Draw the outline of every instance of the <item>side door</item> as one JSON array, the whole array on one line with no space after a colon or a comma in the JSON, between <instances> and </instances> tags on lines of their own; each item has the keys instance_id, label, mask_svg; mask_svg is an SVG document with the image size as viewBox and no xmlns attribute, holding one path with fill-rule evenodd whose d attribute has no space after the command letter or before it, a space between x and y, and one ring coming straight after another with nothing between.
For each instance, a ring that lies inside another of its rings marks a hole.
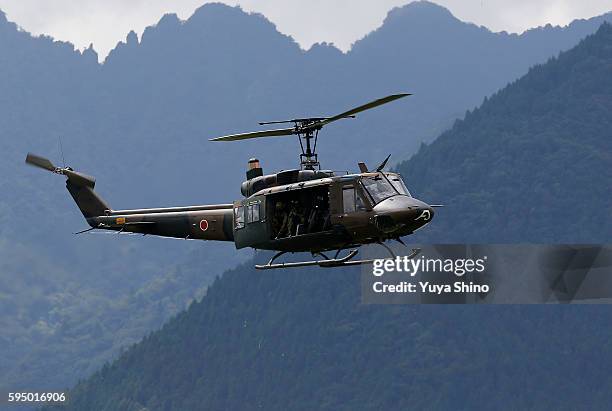
<instances>
[{"instance_id":1,"label":"side door","mask_svg":"<svg viewBox=\"0 0 612 411\"><path fill-rule=\"evenodd\" d=\"M265 216L265 199L261 196L256 197L234 202L233 213L233 224L235 244L238 249L246 247L254 247L267 240L267 226Z\"/></svg>"},{"instance_id":2,"label":"side door","mask_svg":"<svg viewBox=\"0 0 612 411\"><path fill-rule=\"evenodd\" d=\"M368 224L369 218L371 214L371 206L357 179L346 183L341 186L342 200L342 206L341 223L351 235L357 235L362 231L366 229Z\"/></svg>"}]
</instances>

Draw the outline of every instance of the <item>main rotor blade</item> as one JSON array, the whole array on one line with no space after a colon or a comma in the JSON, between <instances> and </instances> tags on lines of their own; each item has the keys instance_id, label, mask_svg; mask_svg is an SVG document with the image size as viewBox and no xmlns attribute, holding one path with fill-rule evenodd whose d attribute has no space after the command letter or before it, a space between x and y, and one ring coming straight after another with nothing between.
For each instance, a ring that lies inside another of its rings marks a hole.
<instances>
[{"instance_id":1,"label":"main rotor blade","mask_svg":"<svg viewBox=\"0 0 612 411\"><path fill-rule=\"evenodd\" d=\"M258 124L261 125L277 124L290 123L295 123L313 121L320 121L325 119L328 117L312 117L308 118L297 118L288 120L268 121L259 122Z\"/></svg>"},{"instance_id":2,"label":"main rotor blade","mask_svg":"<svg viewBox=\"0 0 612 411\"><path fill-rule=\"evenodd\" d=\"M331 117L308 117L306 118L297 118L289 120L271 121L267 121L257 123L260 125L276 124L291 123L303 123L319 121L326 120L330 118ZM348 118L355 118L355 116L353 115L349 115L345 117Z\"/></svg>"},{"instance_id":3,"label":"main rotor blade","mask_svg":"<svg viewBox=\"0 0 612 411\"><path fill-rule=\"evenodd\" d=\"M25 162L33 166L45 169L49 171L55 171L56 168L51 161L46 158L38 156L34 154L28 152Z\"/></svg>"},{"instance_id":4,"label":"main rotor blade","mask_svg":"<svg viewBox=\"0 0 612 411\"><path fill-rule=\"evenodd\" d=\"M289 122L296 122L296 128L287 128L235 134L218 137L210 139L210 141L235 141L261 137L282 136L300 134L314 130L318 130L323 126L337 120L345 118L354 118L355 114L404 97L412 95L408 93L401 93L387 96L370 102L347 111L332 117L318 118L300 118L291 120L287 120L264 122L260 122L259 125L268 124L277 124ZM313 123L304 125L299 123L307 122Z\"/></svg>"},{"instance_id":5,"label":"main rotor blade","mask_svg":"<svg viewBox=\"0 0 612 411\"><path fill-rule=\"evenodd\" d=\"M268 121L258 122L259 125L265 125L276 124L280 124L289 123L293 121L291 120L281 120L277 121Z\"/></svg>"},{"instance_id":6,"label":"main rotor blade","mask_svg":"<svg viewBox=\"0 0 612 411\"><path fill-rule=\"evenodd\" d=\"M353 116L358 113L401 98L412 95L409 93L401 93L387 96L370 102L352 109L345 112L332 117L330 117L314 125L316 127L323 126L337 120Z\"/></svg>"},{"instance_id":7,"label":"main rotor blade","mask_svg":"<svg viewBox=\"0 0 612 411\"><path fill-rule=\"evenodd\" d=\"M295 130L292 128L286 128L284 129L266 130L260 131L229 135L224 136L210 139L210 141L234 141L255 138L261 137L280 136L291 135L295 134Z\"/></svg>"}]
</instances>

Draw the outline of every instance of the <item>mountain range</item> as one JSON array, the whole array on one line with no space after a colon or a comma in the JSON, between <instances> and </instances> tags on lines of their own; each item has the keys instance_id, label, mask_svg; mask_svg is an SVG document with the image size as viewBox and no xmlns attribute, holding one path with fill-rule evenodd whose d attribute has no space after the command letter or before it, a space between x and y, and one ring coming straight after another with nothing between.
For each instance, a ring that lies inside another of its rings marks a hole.
<instances>
[{"instance_id":1,"label":"mountain range","mask_svg":"<svg viewBox=\"0 0 612 411\"><path fill-rule=\"evenodd\" d=\"M23 166L24 153L33 151L98 177L97 190L116 208L227 202L237 198L247 159L257 155L267 171L297 166L297 142L274 139L237 144L209 143L207 137L252 129L257 121L302 115L330 115L386 94L402 91L414 92L411 98L330 127L319 141L323 167L354 170L357 161L378 162L390 152L397 162L416 152L422 142L429 143L483 99L527 72L530 66L541 63L578 43L612 15L577 21L564 28L547 26L519 34L496 33L458 20L445 9L429 2L417 2L392 10L381 27L354 44L347 54L328 44L319 44L305 51L262 16L219 4L206 4L184 22L169 14L144 32L140 40L133 32L99 65L94 49L76 52L72 45L44 37L33 37L0 14L0 140L2 156L0 168L0 324L5 331L0 336L0 387L45 386L50 382L68 385L97 368L103 361L117 355L121 346L129 345L204 294L207 284L217 275L245 258L230 245L73 234L85 225L59 179ZM444 202L454 197L433 184L431 190L414 179L415 167L402 165L415 191ZM427 152L422 148L412 165Z\"/></svg>"},{"instance_id":2,"label":"mountain range","mask_svg":"<svg viewBox=\"0 0 612 411\"><path fill-rule=\"evenodd\" d=\"M68 410L302 409L333 410L430 409L606 409L611 399L609 368L612 364L610 312L606 305L524 305L474 306L378 305L362 304L360 269L294 269L260 272L251 265L265 258L260 256L226 273L210 287L206 296L76 387L70 392L70 403L59 409ZM612 214L609 186L611 165L612 90L612 24L606 24L574 48L538 67L493 96L398 168L413 179L424 177L419 189L428 194L447 195L458 209L442 220L432 237L445 230L452 241L498 241L531 242L535 239L610 242ZM571 213L563 209L575 203L575 196L590 208L588 213ZM472 181L473 190L462 184L463 180ZM433 171L421 171L424 165L435 166ZM528 221L514 220L525 215Z\"/></svg>"},{"instance_id":3,"label":"mountain range","mask_svg":"<svg viewBox=\"0 0 612 411\"><path fill-rule=\"evenodd\" d=\"M472 111L429 145L424 144L414 156L396 167L416 194L427 201L447 204L437 213L435 224L418 233L416 241L439 243L467 242L482 243L496 242L561 243L609 243L612 239L612 197L610 191L612 174L612 26L604 23L595 36L590 36L577 47L531 69L528 74L486 99L480 107Z\"/></svg>"}]
</instances>

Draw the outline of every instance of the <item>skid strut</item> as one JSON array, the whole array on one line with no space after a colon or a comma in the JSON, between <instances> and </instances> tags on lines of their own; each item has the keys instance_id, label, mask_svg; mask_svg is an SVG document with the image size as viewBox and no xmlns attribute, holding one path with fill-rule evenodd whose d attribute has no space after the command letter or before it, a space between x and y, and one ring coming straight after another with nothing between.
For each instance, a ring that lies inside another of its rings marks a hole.
<instances>
[{"instance_id":1,"label":"skid strut","mask_svg":"<svg viewBox=\"0 0 612 411\"><path fill-rule=\"evenodd\" d=\"M329 267L351 266L369 264L373 263L376 259L370 259L352 260L358 253L358 249L352 249L345 257L337 258L340 250L336 253L335 257L330 259L321 253L315 253L312 255L320 255L324 258L321 260L316 260L292 262L280 263L274 263L275 260L287 252L279 252L272 257L266 264L260 265L255 265L255 268L261 270L270 269L304 267L310 266ZM407 258L413 258L420 253L421 249L417 248L413 248L411 253ZM394 260L395 255L390 251L393 256Z\"/></svg>"}]
</instances>

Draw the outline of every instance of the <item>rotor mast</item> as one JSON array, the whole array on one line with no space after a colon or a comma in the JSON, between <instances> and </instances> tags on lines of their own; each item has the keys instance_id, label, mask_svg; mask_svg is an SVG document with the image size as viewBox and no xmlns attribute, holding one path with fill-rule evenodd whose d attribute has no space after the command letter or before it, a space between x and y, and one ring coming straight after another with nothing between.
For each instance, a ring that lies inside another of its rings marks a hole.
<instances>
[{"instance_id":1,"label":"rotor mast","mask_svg":"<svg viewBox=\"0 0 612 411\"><path fill-rule=\"evenodd\" d=\"M300 166L301 170L320 170L320 164L318 161L318 156L316 153L316 147L320 128L310 129L309 128L303 129L306 124L299 124L296 121L296 131L302 152L300 155ZM302 141L303 139L305 142L305 147ZM310 144L312 140L314 144Z\"/></svg>"}]
</instances>

